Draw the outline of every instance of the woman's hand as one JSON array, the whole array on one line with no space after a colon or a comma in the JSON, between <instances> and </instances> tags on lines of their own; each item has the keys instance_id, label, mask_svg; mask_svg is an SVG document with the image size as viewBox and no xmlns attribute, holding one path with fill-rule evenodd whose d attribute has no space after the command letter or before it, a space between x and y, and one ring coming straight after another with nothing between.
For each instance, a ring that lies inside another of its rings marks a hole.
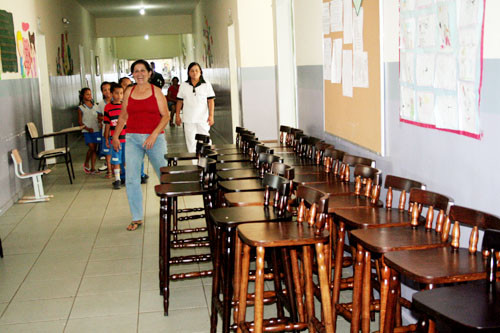
<instances>
[{"instance_id":1,"label":"woman's hand","mask_svg":"<svg viewBox=\"0 0 500 333\"><path fill-rule=\"evenodd\" d=\"M213 116L209 116L207 122L209 126L212 126L214 123L214 118Z\"/></svg>"},{"instance_id":2,"label":"woman's hand","mask_svg":"<svg viewBox=\"0 0 500 333\"><path fill-rule=\"evenodd\" d=\"M143 148L148 149L148 150L152 148L153 147L155 143L157 138L157 134L151 133L146 139L143 144Z\"/></svg>"},{"instance_id":3,"label":"woman's hand","mask_svg":"<svg viewBox=\"0 0 500 333\"><path fill-rule=\"evenodd\" d=\"M115 151L118 152L119 152L121 147L120 142L118 138L118 137L113 136L112 141L112 145Z\"/></svg>"},{"instance_id":4,"label":"woman's hand","mask_svg":"<svg viewBox=\"0 0 500 333\"><path fill-rule=\"evenodd\" d=\"M105 144L107 148L111 148L110 147L109 139L107 138L105 138Z\"/></svg>"},{"instance_id":5,"label":"woman's hand","mask_svg":"<svg viewBox=\"0 0 500 333\"><path fill-rule=\"evenodd\" d=\"M176 117L175 122L177 126L181 126L182 122L180 115L177 115L176 113Z\"/></svg>"}]
</instances>

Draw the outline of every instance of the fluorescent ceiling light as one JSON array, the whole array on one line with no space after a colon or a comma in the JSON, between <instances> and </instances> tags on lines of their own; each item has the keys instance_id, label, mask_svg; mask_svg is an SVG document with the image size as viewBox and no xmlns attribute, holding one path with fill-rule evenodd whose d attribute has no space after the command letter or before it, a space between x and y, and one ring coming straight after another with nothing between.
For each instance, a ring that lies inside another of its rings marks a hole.
<instances>
[{"instance_id":1,"label":"fluorescent ceiling light","mask_svg":"<svg viewBox=\"0 0 500 333\"><path fill-rule=\"evenodd\" d=\"M141 15L145 15L145 8L144 7L140 9L139 12Z\"/></svg>"},{"instance_id":2,"label":"fluorescent ceiling light","mask_svg":"<svg viewBox=\"0 0 500 333\"><path fill-rule=\"evenodd\" d=\"M149 36L147 33L144 37L145 40L149 40Z\"/></svg>"}]
</instances>

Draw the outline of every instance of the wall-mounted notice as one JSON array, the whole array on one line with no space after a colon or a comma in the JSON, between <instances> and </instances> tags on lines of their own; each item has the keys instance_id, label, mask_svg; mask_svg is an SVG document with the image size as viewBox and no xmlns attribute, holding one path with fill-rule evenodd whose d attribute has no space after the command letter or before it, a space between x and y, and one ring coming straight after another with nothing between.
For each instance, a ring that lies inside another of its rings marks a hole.
<instances>
[{"instance_id":1,"label":"wall-mounted notice","mask_svg":"<svg viewBox=\"0 0 500 333\"><path fill-rule=\"evenodd\" d=\"M482 73L482 55L485 0L400 0L400 90L400 121L426 127L440 129L480 139L481 135L479 120L479 113Z\"/></svg>"},{"instance_id":2,"label":"wall-mounted notice","mask_svg":"<svg viewBox=\"0 0 500 333\"><path fill-rule=\"evenodd\" d=\"M331 38L324 38L323 41L323 49L324 53L323 58L324 56L323 76L324 80L330 80L331 78L331 66L332 46L332 42Z\"/></svg>"},{"instance_id":3,"label":"wall-mounted notice","mask_svg":"<svg viewBox=\"0 0 500 333\"><path fill-rule=\"evenodd\" d=\"M341 32L343 29L343 0L332 0L330 3L330 26L331 32Z\"/></svg>"},{"instance_id":4,"label":"wall-mounted notice","mask_svg":"<svg viewBox=\"0 0 500 333\"><path fill-rule=\"evenodd\" d=\"M343 54L342 56L343 60L342 69L342 89L343 95L349 97L353 97L353 55L352 50L343 50Z\"/></svg>"},{"instance_id":5,"label":"wall-mounted notice","mask_svg":"<svg viewBox=\"0 0 500 333\"><path fill-rule=\"evenodd\" d=\"M321 5L323 5L322 12L322 24L323 34L329 34L330 32L330 2L326 2Z\"/></svg>"}]
</instances>

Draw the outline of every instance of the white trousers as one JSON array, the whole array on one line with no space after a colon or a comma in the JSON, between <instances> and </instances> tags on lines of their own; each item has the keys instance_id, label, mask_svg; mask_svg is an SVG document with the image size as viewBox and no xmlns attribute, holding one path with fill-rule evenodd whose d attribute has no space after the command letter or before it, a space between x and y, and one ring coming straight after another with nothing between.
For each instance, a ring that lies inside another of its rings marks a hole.
<instances>
[{"instance_id":1,"label":"white trousers","mask_svg":"<svg viewBox=\"0 0 500 333\"><path fill-rule=\"evenodd\" d=\"M196 142L195 138L196 134L210 135L209 134L210 127L207 122L202 122L204 123L184 123L184 130L186 143L188 151L188 152L192 153L196 152Z\"/></svg>"}]
</instances>

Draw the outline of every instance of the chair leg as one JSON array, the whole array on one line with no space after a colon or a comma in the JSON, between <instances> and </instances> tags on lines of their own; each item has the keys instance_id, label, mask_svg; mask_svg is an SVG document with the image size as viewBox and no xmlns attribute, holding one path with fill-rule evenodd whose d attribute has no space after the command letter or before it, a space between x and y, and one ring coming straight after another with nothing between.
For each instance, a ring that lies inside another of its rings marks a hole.
<instances>
[{"instance_id":1,"label":"chair leg","mask_svg":"<svg viewBox=\"0 0 500 333\"><path fill-rule=\"evenodd\" d=\"M299 277L300 277L298 262L297 249L290 249L290 253L292 269L293 283L294 281L296 299L297 305L297 309L300 323L306 321L304 310L303 295L302 285Z\"/></svg>"},{"instance_id":2,"label":"chair leg","mask_svg":"<svg viewBox=\"0 0 500 333\"><path fill-rule=\"evenodd\" d=\"M245 322L246 312L246 305L247 301L249 273L250 257L250 246L243 244L243 255L241 273L240 292L238 309L237 333L242 333L242 328Z\"/></svg>"},{"instance_id":3,"label":"chair leg","mask_svg":"<svg viewBox=\"0 0 500 333\"><path fill-rule=\"evenodd\" d=\"M254 332L259 333L263 333L263 312L264 308L263 304L264 282L265 248L260 246L256 248L257 255L256 260L255 283L255 294L254 317ZM241 299L240 302L244 300Z\"/></svg>"},{"instance_id":4,"label":"chair leg","mask_svg":"<svg viewBox=\"0 0 500 333\"><path fill-rule=\"evenodd\" d=\"M42 169L42 164L43 166L42 162L43 164L43 159L41 159L39 160L38 171L41 171Z\"/></svg>"},{"instance_id":5,"label":"chair leg","mask_svg":"<svg viewBox=\"0 0 500 333\"><path fill-rule=\"evenodd\" d=\"M210 333L214 333L216 332L218 317L218 311L216 303L219 299L220 291L220 283L222 278L221 274L222 264L219 253L220 254L222 250L222 243L218 236L219 236L222 230L217 230L216 233L217 237L217 241L214 241L213 260L213 272L211 304L210 329ZM236 323L237 316L236 318L237 312L236 309L234 312L235 316L234 318ZM235 275L240 273L236 268ZM235 254L238 256L238 253Z\"/></svg>"},{"instance_id":6,"label":"chair leg","mask_svg":"<svg viewBox=\"0 0 500 333\"><path fill-rule=\"evenodd\" d=\"M69 178L71 184L73 183L73 179L70 171L69 163L67 154L65 154L64 157L67 170Z\"/></svg>"},{"instance_id":7,"label":"chair leg","mask_svg":"<svg viewBox=\"0 0 500 333\"><path fill-rule=\"evenodd\" d=\"M169 296L170 288L169 290L170 274L170 248L171 244L170 235L170 216L164 228L164 241L163 266L163 289L164 311L164 315L168 315L169 301ZM168 202L169 210L172 210L172 203L171 198L167 198Z\"/></svg>"},{"instance_id":8,"label":"chair leg","mask_svg":"<svg viewBox=\"0 0 500 333\"><path fill-rule=\"evenodd\" d=\"M0 238L0 257L3 258L4 257L2 243Z\"/></svg>"},{"instance_id":9,"label":"chair leg","mask_svg":"<svg viewBox=\"0 0 500 333\"><path fill-rule=\"evenodd\" d=\"M351 332L359 332L359 321L361 310L361 303L362 305L361 297L363 293L362 290L364 287L362 282L363 274L363 268L364 260L363 262L364 252L362 246L358 244L355 254L354 271L354 280L352 302Z\"/></svg>"},{"instance_id":10,"label":"chair leg","mask_svg":"<svg viewBox=\"0 0 500 333\"><path fill-rule=\"evenodd\" d=\"M381 265L381 274L382 280L380 284L380 311L379 322L380 332L384 332L385 330L384 326L388 324L384 321L386 320L386 315L389 290L389 286L391 275L390 268L383 262L383 258L380 259Z\"/></svg>"},{"instance_id":11,"label":"chair leg","mask_svg":"<svg viewBox=\"0 0 500 333\"><path fill-rule=\"evenodd\" d=\"M75 179L75 175L73 166L72 157L70 152L68 152L68 155L70 163L72 174L73 179Z\"/></svg>"},{"instance_id":12,"label":"chair leg","mask_svg":"<svg viewBox=\"0 0 500 333\"><path fill-rule=\"evenodd\" d=\"M362 332L370 332L370 322L371 318L370 313L370 308L372 296L371 279L371 252L366 250L365 250L363 254L363 277L362 296L361 298L363 303L362 306L362 311L361 315L362 319Z\"/></svg>"},{"instance_id":13,"label":"chair leg","mask_svg":"<svg viewBox=\"0 0 500 333\"><path fill-rule=\"evenodd\" d=\"M390 272L389 291L387 297L387 301L385 317L385 323L383 328L383 332L388 333L394 332L395 316L395 310L397 301L396 299L398 294L399 284L399 273L391 269Z\"/></svg>"},{"instance_id":14,"label":"chair leg","mask_svg":"<svg viewBox=\"0 0 500 333\"><path fill-rule=\"evenodd\" d=\"M271 254L271 258L273 269L273 276L274 288L276 295L276 300L277 314L278 318L282 318L284 317L284 313L282 301L281 297L277 294L281 294L282 292L280 275L280 271L277 257L277 253L278 249L274 248L276 249L272 249Z\"/></svg>"},{"instance_id":15,"label":"chair leg","mask_svg":"<svg viewBox=\"0 0 500 333\"><path fill-rule=\"evenodd\" d=\"M331 251L322 243L317 243L315 247L316 247L316 255L318 267L318 273L320 285L322 310L324 318L324 324L326 333L333 333L333 322L331 308L330 290L329 286L328 269L328 262L332 262L328 256Z\"/></svg>"},{"instance_id":16,"label":"chair leg","mask_svg":"<svg viewBox=\"0 0 500 333\"><path fill-rule=\"evenodd\" d=\"M337 315L336 305L339 301L340 293L340 286L342 275L343 261L343 257L345 238L345 223L340 221L338 225L337 234L337 238L335 252L334 278L333 284L332 305L333 322L334 330L336 329Z\"/></svg>"},{"instance_id":17,"label":"chair leg","mask_svg":"<svg viewBox=\"0 0 500 333\"><path fill-rule=\"evenodd\" d=\"M309 327L309 332L316 333L315 327L312 319L315 315L314 304L314 294L313 289L312 270L311 249L308 245L302 247L303 259L304 272L305 286L306 304L307 320Z\"/></svg>"}]
</instances>

